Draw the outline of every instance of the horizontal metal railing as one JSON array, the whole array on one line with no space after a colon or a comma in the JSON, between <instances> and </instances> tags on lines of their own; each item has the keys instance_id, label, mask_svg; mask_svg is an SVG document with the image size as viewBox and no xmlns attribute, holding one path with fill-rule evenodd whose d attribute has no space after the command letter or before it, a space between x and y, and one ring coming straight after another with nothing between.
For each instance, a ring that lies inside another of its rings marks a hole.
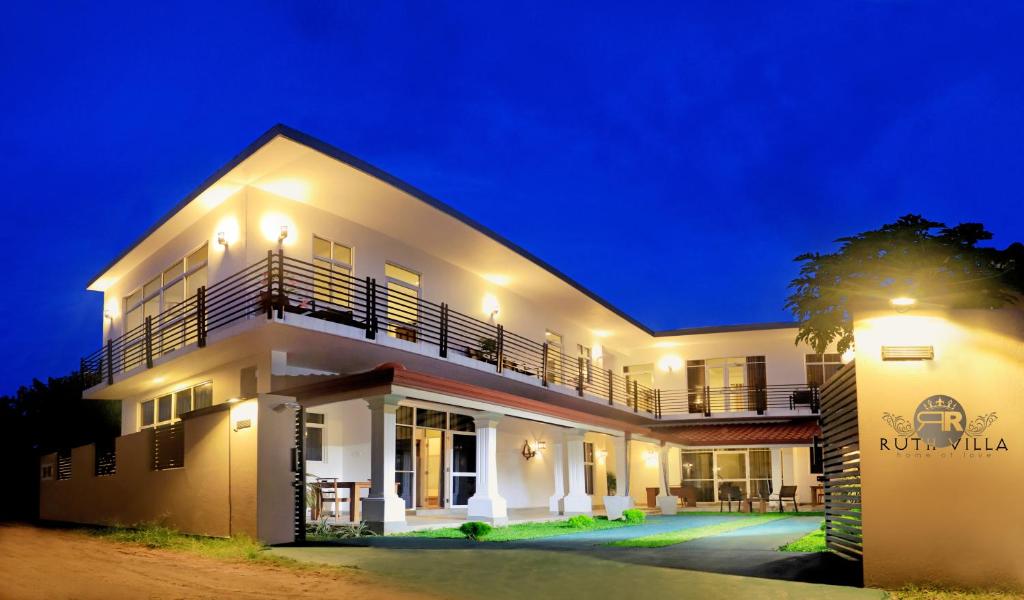
<instances>
[{"instance_id":1,"label":"horizontal metal railing","mask_svg":"<svg viewBox=\"0 0 1024 600\"><path fill-rule=\"evenodd\" d=\"M113 381L113 375L142 367L152 368L154 359L170 354L190 344L204 346L210 333L239 321L262 315L281 318L287 312L362 329L369 340L381 335L435 347L440 358L449 358L454 354L492 365L497 372L532 378L545 387L566 386L578 395L598 397L610 404L657 418L667 414L705 413L751 410L761 411L790 405L790 394L800 386L769 386L753 389L658 390L581 358L563 353L559 347L529 339L497 324L478 319L394 286L381 285L373 277L359 278L324 265L295 259L279 251L208 287L200 288L195 295L159 315L146 317L142 324L109 341L104 346L81 360L81 372L89 385ZM816 391L812 405L799 395L797 406L817 410Z\"/></svg>"},{"instance_id":2,"label":"horizontal metal railing","mask_svg":"<svg viewBox=\"0 0 1024 600\"><path fill-rule=\"evenodd\" d=\"M701 387L684 390L663 390L660 395L662 414L702 414L706 416L717 413L742 412L755 412L761 415L770 410L806 411L810 413L818 413L819 401L817 388L803 384L778 384L758 386Z\"/></svg>"}]
</instances>

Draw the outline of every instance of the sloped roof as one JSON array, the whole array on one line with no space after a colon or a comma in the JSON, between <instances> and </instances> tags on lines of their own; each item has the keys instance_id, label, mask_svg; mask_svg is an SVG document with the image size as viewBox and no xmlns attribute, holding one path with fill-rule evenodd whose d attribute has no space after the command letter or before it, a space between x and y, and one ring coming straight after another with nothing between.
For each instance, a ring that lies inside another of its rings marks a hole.
<instances>
[{"instance_id":1,"label":"sloped roof","mask_svg":"<svg viewBox=\"0 0 1024 600\"><path fill-rule=\"evenodd\" d=\"M658 433L671 438L675 442L690 446L721 446L779 444L811 444L815 436L821 436L821 430L816 420L782 422L705 425L690 425L675 427L658 428Z\"/></svg>"},{"instance_id":2,"label":"sloped roof","mask_svg":"<svg viewBox=\"0 0 1024 600\"><path fill-rule=\"evenodd\" d=\"M282 124L278 124L272 127L221 168L205 180L90 280L90 287L134 249L207 189L275 138L281 136L312 149L379 180L440 211L485 235L560 279L579 292L645 333L654 337L795 328L797 323L783 322L731 325L657 331L620 309L550 264L486 226L476 221L458 210L404 181L320 139Z\"/></svg>"}]
</instances>

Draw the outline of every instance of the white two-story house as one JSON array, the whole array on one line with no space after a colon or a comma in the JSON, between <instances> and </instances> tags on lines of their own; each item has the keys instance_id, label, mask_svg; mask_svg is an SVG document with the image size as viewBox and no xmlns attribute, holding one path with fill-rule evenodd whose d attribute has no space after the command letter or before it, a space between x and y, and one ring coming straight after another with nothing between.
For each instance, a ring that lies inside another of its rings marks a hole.
<instances>
[{"instance_id":1,"label":"white two-story house","mask_svg":"<svg viewBox=\"0 0 1024 600\"><path fill-rule=\"evenodd\" d=\"M100 272L87 288L104 294L102 346L81 361L89 398L121 401L122 437L43 458L42 518L98 523L164 520L185 531L214 535L248 533L271 543L292 541L307 518L359 519L379 531L399 530L424 513L501 523L518 514L613 512L629 505L719 503L726 496L763 497L795 485L799 503L812 503L816 484L817 387L841 366L840 357L795 344L796 326L790 322L655 332L533 255L428 195L318 139L277 125L206 181ZM309 507L308 483L329 495Z\"/></svg>"}]
</instances>

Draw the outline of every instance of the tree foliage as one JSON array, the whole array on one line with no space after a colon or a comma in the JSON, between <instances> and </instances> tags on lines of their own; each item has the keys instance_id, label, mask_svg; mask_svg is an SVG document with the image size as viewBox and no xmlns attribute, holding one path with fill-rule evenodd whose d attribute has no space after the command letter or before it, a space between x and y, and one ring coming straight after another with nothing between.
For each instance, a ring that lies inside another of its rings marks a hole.
<instances>
[{"instance_id":1,"label":"tree foliage","mask_svg":"<svg viewBox=\"0 0 1024 600\"><path fill-rule=\"evenodd\" d=\"M32 518L36 515L38 480L38 459L40 455L60 449L78 446L117 436L120 432L120 403L116 401L82 400L83 382L77 372L67 376L50 378L45 382L34 380L31 385L21 387L15 394L0 396L0 451L5 460L8 492L0 496L0 518Z\"/></svg>"},{"instance_id":2,"label":"tree foliage","mask_svg":"<svg viewBox=\"0 0 1024 600\"><path fill-rule=\"evenodd\" d=\"M803 263L798 277L790 283L791 294L786 304L800 323L796 342L806 342L818 352L824 352L834 341L840 354L853 346L851 309L855 306L877 305L897 296L910 296L922 303L954 308L995 308L1018 301L1024 291L1024 246L1017 242L1003 250L978 246L979 242L990 240L993 236L980 223L964 223L952 227L914 215L906 215L878 229L838 239L840 247L835 253L809 253L798 256L795 260Z\"/></svg>"}]
</instances>

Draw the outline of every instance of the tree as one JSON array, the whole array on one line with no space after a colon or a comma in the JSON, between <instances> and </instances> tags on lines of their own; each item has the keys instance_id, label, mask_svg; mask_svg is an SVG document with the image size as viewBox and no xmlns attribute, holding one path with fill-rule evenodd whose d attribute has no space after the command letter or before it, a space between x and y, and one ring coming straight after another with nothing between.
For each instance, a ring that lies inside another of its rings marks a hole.
<instances>
[{"instance_id":1,"label":"tree","mask_svg":"<svg viewBox=\"0 0 1024 600\"><path fill-rule=\"evenodd\" d=\"M45 382L34 380L31 385L20 387L15 394L0 397L0 453L5 459L8 491L0 497L0 518L35 518L38 506L38 458L43 454L63 448L69 448L115 437L120 434L120 403L116 401L86 400L82 398L83 381L77 372L63 377L50 378Z\"/></svg>"},{"instance_id":2,"label":"tree","mask_svg":"<svg viewBox=\"0 0 1024 600\"><path fill-rule=\"evenodd\" d=\"M992 239L992 235L980 223L965 223L952 227L925 219L919 215L906 215L878 229L838 239L839 250L831 254L810 253L799 255L795 260L803 263L799 276L790 283L791 293L785 305L800 322L796 343L805 342L821 354L835 341L838 352L843 353L853 345L851 307L886 302L893 297L908 296L921 302L955 308L995 308L1017 302L1024 293L1024 246L1016 242L1004 250L978 246L979 242Z\"/></svg>"}]
</instances>

